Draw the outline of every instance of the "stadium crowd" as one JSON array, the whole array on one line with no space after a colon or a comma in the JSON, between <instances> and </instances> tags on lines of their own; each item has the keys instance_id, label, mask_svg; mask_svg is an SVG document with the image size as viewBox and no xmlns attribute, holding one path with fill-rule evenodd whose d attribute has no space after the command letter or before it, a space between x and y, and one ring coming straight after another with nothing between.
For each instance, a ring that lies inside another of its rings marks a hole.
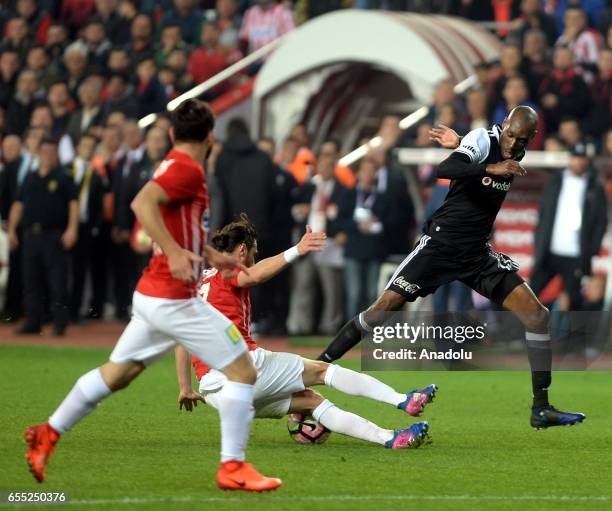
<instances>
[{"instance_id":1,"label":"stadium crowd","mask_svg":"<svg viewBox=\"0 0 612 511\"><path fill-rule=\"evenodd\" d=\"M0 217L11 242L10 271L3 319L13 321L27 313L22 333L39 331L45 313L53 316L56 334L62 335L67 323L103 317L106 303L113 303L116 319L127 320L132 291L149 255L146 242L128 205L169 150L168 119L162 114L145 133L136 121L147 114L163 112L168 101L310 18L337 8L405 9L420 12L440 12L507 23L497 30L503 44L499 61L477 67L479 84L463 96L455 95L451 81L439 82L432 98L431 114L416 129L391 135L393 145L429 147L428 129L442 123L461 133L500 122L516 104L532 105L540 115L539 132L530 149L572 150L582 142L589 147L588 158L596 154L612 156L611 112L612 40L609 12L603 1L532 0L498 1L341 0L284 2L233 0L18 0L0 2L0 141ZM328 245L322 253L304 258L280 278L253 291L254 319L260 332L302 334L317 332L331 334L376 296L380 266L391 255L408 253L418 230L410 193L405 171L394 164L389 152L375 152L350 169L339 165L339 146L334 139L312 148L304 125L296 125L279 148L268 138L252 141L246 123L237 118L229 123L224 141L216 146L207 165L212 202L211 227L216 229L245 210L259 230L259 258L287 249L307 224L328 232ZM443 198L448 183L436 181L431 165L414 169L432 209ZM55 233L56 254L53 258L33 250L33 240L47 231ZM203 99L214 100L246 79L240 74L206 93ZM24 206L18 225L10 219L15 201ZM69 180L52 185L47 173L58 171ZM459 288L459 297L468 308L472 300ZM65 187L61 200L52 202L49 196ZM44 178L42 191L33 176Z\"/></svg>"}]
</instances>

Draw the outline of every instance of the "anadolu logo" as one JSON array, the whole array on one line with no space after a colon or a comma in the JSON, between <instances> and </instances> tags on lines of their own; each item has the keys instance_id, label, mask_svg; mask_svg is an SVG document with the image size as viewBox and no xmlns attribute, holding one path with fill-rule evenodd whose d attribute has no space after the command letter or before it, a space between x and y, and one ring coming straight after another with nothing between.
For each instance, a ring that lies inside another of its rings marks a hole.
<instances>
[{"instance_id":1,"label":"anadolu logo","mask_svg":"<svg viewBox=\"0 0 612 511\"><path fill-rule=\"evenodd\" d=\"M491 186L493 189L506 192L510 189L511 185L511 183L495 181L490 177L487 176L482 178L482 184L485 186Z\"/></svg>"}]
</instances>

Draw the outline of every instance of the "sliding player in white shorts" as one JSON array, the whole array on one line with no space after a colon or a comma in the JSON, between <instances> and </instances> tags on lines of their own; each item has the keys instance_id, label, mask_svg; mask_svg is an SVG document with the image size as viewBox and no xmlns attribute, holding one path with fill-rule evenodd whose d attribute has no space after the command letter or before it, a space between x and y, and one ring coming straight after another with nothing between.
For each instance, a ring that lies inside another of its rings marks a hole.
<instances>
[{"instance_id":1,"label":"sliding player in white shorts","mask_svg":"<svg viewBox=\"0 0 612 511\"><path fill-rule=\"evenodd\" d=\"M232 335L244 338L257 371L254 401L256 417L279 418L291 413L311 415L329 430L392 448L418 447L427 436L428 422L417 422L404 429L394 430L384 429L361 417L341 409L308 387L316 385L326 385L350 395L365 397L389 404L413 416L419 416L425 405L433 399L436 389L435 385L404 394L400 393L373 377L335 365L303 358L295 354L269 351L258 347L249 335L250 323L250 302L249 287L265 282L277 274L299 257L321 249L325 241L324 233L312 233L309 227L299 243L285 252L253 264L258 247L255 229L245 214L239 221L228 225L212 237L212 246L222 253L236 257L249 269L248 274L242 272L227 275L214 269L205 271L199 291L201 299L217 308L233 322ZM191 411L199 399L219 410L219 399L228 379L194 356L193 361L201 395L192 390L189 353L179 347L177 351L177 373L180 387L179 406Z\"/></svg>"}]
</instances>

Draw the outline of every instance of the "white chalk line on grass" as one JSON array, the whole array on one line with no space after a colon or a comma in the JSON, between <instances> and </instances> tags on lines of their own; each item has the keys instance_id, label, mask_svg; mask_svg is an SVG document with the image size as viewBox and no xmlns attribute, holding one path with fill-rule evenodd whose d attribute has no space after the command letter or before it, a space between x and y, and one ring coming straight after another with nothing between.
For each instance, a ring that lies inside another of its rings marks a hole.
<instances>
[{"instance_id":1,"label":"white chalk line on grass","mask_svg":"<svg viewBox=\"0 0 612 511\"><path fill-rule=\"evenodd\" d=\"M612 495L594 496L548 495L519 495L515 496L493 495L329 495L323 496L301 495L267 495L263 496L266 502L303 501L322 502L345 501L385 501L514 501L547 501L570 502L605 502L612 501ZM0 503L0 507L35 507L41 504L63 506L77 505L82 506L129 505L143 505L167 503L201 503L224 502L254 502L252 495L243 494L242 496L237 495L227 496L178 496L139 498L100 499L78 499L54 503L49 502L36 504L20 504Z\"/></svg>"}]
</instances>

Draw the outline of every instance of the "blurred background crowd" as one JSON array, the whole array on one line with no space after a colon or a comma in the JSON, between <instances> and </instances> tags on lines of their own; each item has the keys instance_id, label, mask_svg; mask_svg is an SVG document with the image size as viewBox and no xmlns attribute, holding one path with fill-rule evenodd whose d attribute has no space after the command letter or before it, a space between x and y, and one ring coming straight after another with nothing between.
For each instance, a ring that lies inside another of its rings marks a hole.
<instances>
[{"instance_id":1,"label":"blurred background crowd","mask_svg":"<svg viewBox=\"0 0 612 511\"><path fill-rule=\"evenodd\" d=\"M414 202L425 201L427 214L441 204L449 184L436 179L433 165L399 166L393 157L393 146L431 148L428 130L441 123L461 133L500 122L516 104L529 104L539 113L539 131L529 148L548 151L571 150L569 176L587 176L577 184L552 183L543 207L553 210L571 185L581 196L583 240L568 253L554 249L555 223L568 221L555 213L536 231L536 264L562 275L572 309L602 306L605 281L597 280L585 291L582 278L590 273L590 260L599 250L606 228L606 185L609 199L611 185L588 173L594 156L612 157L611 123L612 35L609 5L603 0L316 0L275 2L270 0L1 0L0 5L0 217L11 246L10 268L2 318L10 322L26 316L21 332L36 332L47 319L53 319L56 334L61 336L67 324L113 316L127 321L133 288L149 256L128 204L152 175L170 146L167 118L161 113L145 131L137 121L148 114L162 112L171 100L311 18L336 9L382 9L451 14L496 24L495 33L503 42L499 60L477 67L478 84L464 95L455 94L452 81L442 81L435 87L430 114L413 128L401 133L394 118L386 118L380 128L390 141L387 150L374 151L351 167L340 165L340 140L326 140L314 146L305 125L297 124L278 145L272 138L252 139L246 120L235 118L228 122L206 165L212 202L211 229L218 228L245 210L259 230L259 258L275 254L293 244L307 225L328 232L328 244L322 253L299 260L291 271L253 291L254 327L262 334L331 334L377 295L384 261L400 261L414 244L423 215L416 212ZM462 311L473 306L471 292L453 284L434 295L435 310L447 310L449 297L454 295L453 307ZM204 99L212 102L258 72L258 64L205 92ZM17 226L9 221L16 202L23 206ZM56 233L57 237L39 241L44 232Z\"/></svg>"}]
</instances>

